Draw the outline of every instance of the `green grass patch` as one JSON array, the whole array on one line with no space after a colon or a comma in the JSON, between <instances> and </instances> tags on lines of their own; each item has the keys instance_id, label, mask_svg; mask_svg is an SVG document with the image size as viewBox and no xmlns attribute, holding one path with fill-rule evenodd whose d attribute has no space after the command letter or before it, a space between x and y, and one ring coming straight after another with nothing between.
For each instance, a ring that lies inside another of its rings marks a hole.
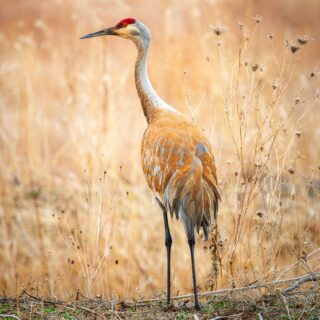
<instances>
[{"instance_id":1,"label":"green grass patch","mask_svg":"<svg viewBox=\"0 0 320 320\"><path fill-rule=\"evenodd\" d=\"M68 313L64 313L62 316L63 319L72 320L76 319L76 317Z\"/></svg>"},{"instance_id":2,"label":"green grass patch","mask_svg":"<svg viewBox=\"0 0 320 320\"><path fill-rule=\"evenodd\" d=\"M219 301L219 302L215 304L214 308L219 310L222 309L228 308L229 304L229 302L227 301Z\"/></svg>"},{"instance_id":3,"label":"green grass patch","mask_svg":"<svg viewBox=\"0 0 320 320\"><path fill-rule=\"evenodd\" d=\"M7 313L10 307L9 305L5 304L4 304L0 306L0 314L4 314Z\"/></svg>"},{"instance_id":4,"label":"green grass patch","mask_svg":"<svg viewBox=\"0 0 320 320\"><path fill-rule=\"evenodd\" d=\"M214 312L214 308L213 307L208 305L209 306L205 306L201 308L202 313L210 314Z\"/></svg>"},{"instance_id":5,"label":"green grass patch","mask_svg":"<svg viewBox=\"0 0 320 320\"><path fill-rule=\"evenodd\" d=\"M180 320L186 320L188 315L186 312L182 311L183 312L179 312L177 315L177 319Z\"/></svg>"},{"instance_id":6,"label":"green grass patch","mask_svg":"<svg viewBox=\"0 0 320 320\"><path fill-rule=\"evenodd\" d=\"M56 311L56 307L54 306L48 306L44 307L44 312L48 314L55 313Z\"/></svg>"}]
</instances>

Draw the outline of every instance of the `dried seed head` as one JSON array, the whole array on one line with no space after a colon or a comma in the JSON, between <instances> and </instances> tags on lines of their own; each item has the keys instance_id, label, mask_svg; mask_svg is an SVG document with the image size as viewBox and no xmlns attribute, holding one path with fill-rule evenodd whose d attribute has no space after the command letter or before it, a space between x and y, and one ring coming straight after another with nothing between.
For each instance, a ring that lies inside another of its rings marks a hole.
<instances>
[{"instance_id":1,"label":"dried seed head","mask_svg":"<svg viewBox=\"0 0 320 320\"><path fill-rule=\"evenodd\" d=\"M298 45L294 44L293 43L290 47L292 53L294 53L300 49L302 48Z\"/></svg>"},{"instance_id":2,"label":"dried seed head","mask_svg":"<svg viewBox=\"0 0 320 320\"><path fill-rule=\"evenodd\" d=\"M260 23L263 19L263 17L258 15L256 15L252 18L254 19L256 23Z\"/></svg>"},{"instance_id":3,"label":"dried seed head","mask_svg":"<svg viewBox=\"0 0 320 320\"><path fill-rule=\"evenodd\" d=\"M240 21L238 19L237 23L238 22L240 30L242 30L244 26L244 24Z\"/></svg>"},{"instance_id":4,"label":"dried seed head","mask_svg":"<svg viewBox=\"0 0 320 320\"><path fill-rule=\"evenodd\" d=\"M301 46L300 45L296 43L291 41L285 40L286 45L288 46L293 54L299 50L300 48L301 50Z\"/></svg>"},{"instance_id":5,"label":"dried seed head","mask_svg":"<svg viewBox=\"0 0 320 320\"><path fill-rule=\"evenodd\" d=\"M273 39L274 35L273 37L273 34L269 34L271 35L267 35L268 39Z\"/></svg>"},{"instance_id":6,"label":"dried seed head","mask_svg":"<svg viewBox=\"0 0 320 320\"><path fill-rule=\"evenodd\" d=\"M308 257L308 255L306 251L304 250L302 250L300 257L300 259L305 260L303 261L307 261Z\"/></svg>"},{"instance_id":7,"label":"dried seed head","mask_svg":"<svg viewBox=\"0 0 320 320\"><path fill-rule=\"evenodd\" d=\"M259 65L257 64L255 64L251 66L251 68L253 71L254 73L259 67Z\"/></svg>"},{"instance_id":8,"label":"dried seed head","mask_svg":"<svg viewBox=\"0 0 320 320\"><path fill-rule=\"evenodd\" d=\"M288 172L293 175L295 172L296 171L292 168L290 168L289 167Z\"/></svg>"},{"instance_id":9,"label":"dried seed head","mask_svg":"<svg viewBox=\"0 0 320 320\"><path fill-rule=\"evenodd\" d=\"M259 211L256 213L258 217L259 216L261 219L263 215L263 212Z\"/></svg>"},{"instance_id":10,"label":"dried seed head","mask_svg":"<svg viewBox=\"0 0 320 320\"><path fill-rule=\"evenodd\" d=\"M297 105L300 101L300 99L298 98L295 99L295 104Z\"/></svg>"},{"instance_id":11,"label":"dried seed head","mask_svg":"<svg viewBox=\"0 0 320 320\"><path fill-rule=\"evenodd\" d=\"M209 27L209 31L211 31L217 35L218 36L219 36L224 33L228 31L228 28L226 26L220 25L210 25Z\"/></svg>"},{"instance_id":12,"label":"dried seed head","mask_svg":"<svg viewBox=\"0 0 320 320\"><path fill-rule=\"evenodd\" d=\"M304 45L308 43L311 39L308 35L298 35L297 37L297 41L300 45Z\"/></svg>"},{"instance_id":13,"label":"dried seed head","mask_svg":"<svg viewBox=\"0 0 320 320\"><path fill-rule=\"evenodd\" d=\"M258 168L262 167L262 162L258 161L256 161L254 165L256 165L254 166Z\"/></svg>"}]
</instances>

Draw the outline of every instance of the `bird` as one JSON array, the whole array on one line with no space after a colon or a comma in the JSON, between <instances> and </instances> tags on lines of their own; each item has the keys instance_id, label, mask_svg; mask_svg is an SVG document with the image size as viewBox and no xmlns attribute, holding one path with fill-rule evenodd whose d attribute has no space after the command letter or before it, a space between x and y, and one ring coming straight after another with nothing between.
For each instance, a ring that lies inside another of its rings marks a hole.
<instances>
[{"instance_id":1,"label":"bird","mask_svg":"<svg viewBox=\"0 0 320 320\"><path fill-rule=\"evenodd\" d=\"M220 198L218 187L217 176L213 149L208 139L199 127L176 109L162 100L153 87L149 79L147 68L147 56L151 38L149 29L140 21L134 18L125 18L112 27L84 35L79 39L84 39L101 36L117 36L133 41L137 48L138 52L135 64L135 83L138 95L140 99L143 112L147 121L147 127L144 133L141 146L141 159L143 172L147 181L163 214L165 234L165 243L167 254L167 305L171 304L171 254L172 238L169 227L168 214L181 220L185 230L190 251L194 300L194 309L201 310L198 299L194 253L195 241L195 230L199 233L201 227L206 241L209 237L210 228L217 220L217 215Z\"/></svg>"}]
</instances>

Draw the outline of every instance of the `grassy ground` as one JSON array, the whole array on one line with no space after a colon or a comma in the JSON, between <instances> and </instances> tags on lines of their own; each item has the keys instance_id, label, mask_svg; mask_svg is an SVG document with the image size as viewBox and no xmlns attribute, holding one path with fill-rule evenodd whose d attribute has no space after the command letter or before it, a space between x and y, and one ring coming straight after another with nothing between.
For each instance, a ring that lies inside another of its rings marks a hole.
<instances>
[{"instance_id":1,"label":"grassy ground","mask_svg":"<svg viewBox=\"0 0 320 320\"><path fill-rule=\"evenodd\" d=\"M138 320L165 319L189 320L212 319L268 319L278 320L290 319L295 320L299 319L314 320L320 320L320 293L319 288L316 290L309 290L297 292L289 295L282 295L280 292L271 294L252 293L248 294L238 293L226 295L212 296L201 299L201 311L195 312L192 305L192 301L184 299L175 302L169 306L160 301L158 303L146 304L142 306L137 303L119 302L110 303L110 301L98 298L94 299L85 299L79 295L79 300L62 302L42 299L30 296L26 294L16 299L0 298L0 316L6 319L14 319L10 315L23 319L134 319Z\"/></svg>"}]
</instances>

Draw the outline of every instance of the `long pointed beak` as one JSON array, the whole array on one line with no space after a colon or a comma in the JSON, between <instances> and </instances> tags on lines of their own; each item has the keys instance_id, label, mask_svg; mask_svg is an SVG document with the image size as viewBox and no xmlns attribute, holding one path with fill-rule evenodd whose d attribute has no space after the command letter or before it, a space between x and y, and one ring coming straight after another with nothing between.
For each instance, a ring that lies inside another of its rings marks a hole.
<instances>
[{"instance_id":1,"label":"long pointed beak","mask_svg":"<svg viewBox=\"0 0 320 320\"><path fill-rule=\"evenodd\" d=\"M82 36L80 39L86 39L88 38L101 36L108 35L116 35L118 34L114 31L116 30L115 27L110 27L110 28L99 31L92 33L87 34Z\"/></svg>"}]
</instances>

